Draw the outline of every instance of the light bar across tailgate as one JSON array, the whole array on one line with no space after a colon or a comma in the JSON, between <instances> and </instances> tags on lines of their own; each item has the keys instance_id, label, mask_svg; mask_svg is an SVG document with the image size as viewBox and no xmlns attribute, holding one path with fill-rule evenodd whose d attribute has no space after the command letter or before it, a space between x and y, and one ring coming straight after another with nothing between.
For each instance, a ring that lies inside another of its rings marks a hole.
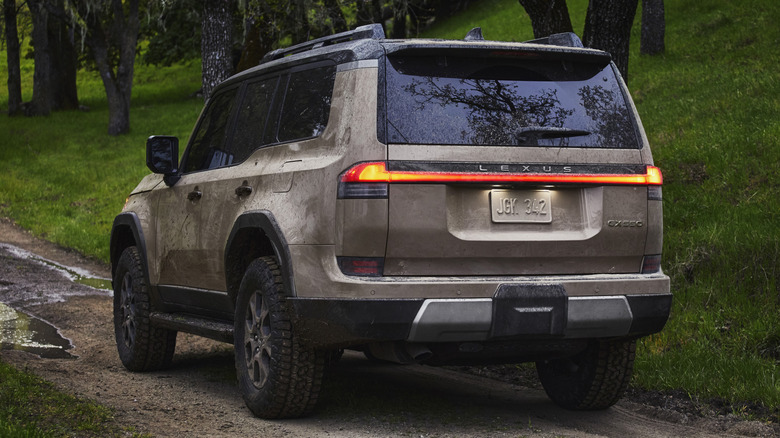
<instances>
[{"instance_id":1,"label":"light bar across tailgate","mask_svg":"<svg viewBox=\"0 0 780 438\"><path fill-rule=\"evenodd\" d=\"M338 198L383 198L387 197L389 183L469 183L492 184L560 184L597 185L635 185L658 186L662 185L663 179L660 169L654 166L610 165L583 165L499 164L388 162L364 162L352 166L340 175L338 194Z\"/></svg>"}]
</instances>

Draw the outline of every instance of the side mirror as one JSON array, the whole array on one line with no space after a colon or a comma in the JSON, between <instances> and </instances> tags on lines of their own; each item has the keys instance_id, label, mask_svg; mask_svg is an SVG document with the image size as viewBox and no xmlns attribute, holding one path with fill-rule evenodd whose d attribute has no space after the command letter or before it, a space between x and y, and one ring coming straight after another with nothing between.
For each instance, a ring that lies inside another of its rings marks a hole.
<instances>
[{"instance_id":1,"label":"side mirror","mask_svg":"<svg viewBox=\"0 0 780 438\"><path fill-rule=\"evenodd\" d=\"M158 135L147 138L146 151L146 163L148 168L154 173L164 175L166 184L170 186L174 184L178 179L178 138L173 136L164 136Z\"/></svg>"}]
</instances>

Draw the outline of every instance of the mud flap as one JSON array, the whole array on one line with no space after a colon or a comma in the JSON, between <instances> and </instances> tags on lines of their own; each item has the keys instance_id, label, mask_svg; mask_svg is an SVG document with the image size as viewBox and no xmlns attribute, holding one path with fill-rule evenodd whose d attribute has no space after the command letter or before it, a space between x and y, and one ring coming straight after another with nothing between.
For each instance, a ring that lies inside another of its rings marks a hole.
<instances>
[{"instance_id":1,"label":"mud flap","mask_svg":"<svg viewBox=\"0 0 780 438\"><path fill-rule=\"evenodd\" d=\"M493 305L493 321L491 329L491 338L497 338L526 336L563 336L566 328L568 305L567 295L562 285L556 284L532 285L521 285L505 284L500 286L494 296Z\"/></svg>"}]
</instances>

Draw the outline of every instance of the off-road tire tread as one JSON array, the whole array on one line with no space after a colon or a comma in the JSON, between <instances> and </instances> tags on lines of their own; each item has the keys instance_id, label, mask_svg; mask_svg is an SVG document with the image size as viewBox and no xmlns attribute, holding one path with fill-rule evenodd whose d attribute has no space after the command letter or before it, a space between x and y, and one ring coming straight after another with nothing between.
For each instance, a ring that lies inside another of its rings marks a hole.
<instances>
[{"instance_id":1,"label":"off-road tire tread","mask_svg":"<svg viewBox=\"0 0 780 438\"><path fill-rule=\"evenodd\" d=\"M592 341L584 351L571 358L537 362L538 374L546 393L557 405L572 410L603 410L615 404L622 396L631 380L635 355L636 341L632 340Z\"/></svg>"},{"instance_id":2,"label":"off-road tire tread","mask_svg":"<svg viewBox=\"0 0 780 438\"><path fill-rule=\"evenodd\" d=\"M120 358L123 364L128 370L137 372L158 370L167 368L171 363L175 350L177 331L156 327L150 321L151 306L148 286L145 279L143 262L137 247L131 246L124 250L118 262L113 282L114 286L114 318L116 342ZM126 347L121 327L121 320L122 314L120 310L122 279L127 272L131 274L137 310L135 342L132 348Z\"/></svg>"},{"instance_id":3,"label":"off-road tire tread","mask_svg":"<svg viewBox=\"0 0 780 438\"><path fill-rule=\"evenodd\" d=\"M250 264L241 283L236 309L234 334L235 338L236 368L241 392L247 406L258 417L269 419L294 418L309 415L316 406L324 372L326 353L300 343L295 334L291 320L292 310L286 295L281 271L275 259L271 257L263 257L257 259ZM277 341L277 351L272 351L271 363L268 381L263 389L259 390L249 381L244 357L243 346L245 307L253 290L252 283L264 293L271 316L271 334Z\"/></svg>"}]
</instances>

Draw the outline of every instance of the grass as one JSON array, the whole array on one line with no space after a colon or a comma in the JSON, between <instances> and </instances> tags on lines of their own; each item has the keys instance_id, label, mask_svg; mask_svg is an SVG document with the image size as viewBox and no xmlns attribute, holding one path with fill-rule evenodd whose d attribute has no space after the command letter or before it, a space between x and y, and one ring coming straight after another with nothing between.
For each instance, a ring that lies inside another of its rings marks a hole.
<instances>
[{"instance_id":1,"label":"grass","mask_svg":"<svg viewBox=\"0 0 780 438\"><path fill-rule=\"evenodd\" d=\"M780 166L780 74L777 67L780 63L780 4L773 0L691 2L679 0L666 0L667 48L664 54L650 57L638 55L640 10L631 36L630 87L652 146L656 163L664 172L665 240L663 268L670 275L675 299L669 324L661 333L644 339L639 349L634 384L649 389L680 389L699 399L718 398L732 402L751 401L780 412L780 291L777 278L780 271L780 186L775 175ZM130 190L147 171L144 165L144 139L151 134L177 134L184 144L203 102L187 96L199 88L199 66L191 63L159 69L138 64L135 82L130 135L114 138L106 135L107 111L101 83L93 74L80 74L80 98L91 111L56 113L46 118L0 118L0 215L8 216L37 235L106 261L110 224ZM529 20L515 0L484 0L472 3L467 11L430 29L424 36L462 38L471 27L482 26L487 39L517 41L533 38ZM581 35L587 0L568 0L574 28ZM26 101L30 99L31 67L28 61L23 68ZM0 109L8 106L5 87L0 90ZM5 73L5 56L0 55L0 76Z\"/></svg>"},{"instance_id":2,"label":"grass","mask_svg":"<svg viewBox=\"0 0 780 438\"><path fill-rule=\"evenodd\" d=\"M80 399L55 390L52 385L28 373L22 372L5 363L0 362L0 437L21 437L38 438L78 436L83 437L96 437L127 436L128 432L119 427L114 420L114 413L109 409L90 401Z\"/></svg>"},{"instance_id":3,"label":"grass","mask_svg":"<svg viewBox=\"0 0 780 438\"><path fill-rule=\"evenodd\" d=\"M199 65L178 65L166 68L139 68L134 84L131 117L132 133L114 138L107 135L107 106L102 85L95 75L82 72L79 89L81 104L89 107L89 111L56 112L45 118L7 117L0 126L0 215L11 217L20 225L49 240L105 261L108 257L108 238L113 218L121 209L127 195L148 171L145 167L145 139L152 133L166 133L186 139L203 104L202 99L188 97L200 87ZM2 95L5 100L0 106L7 106L7 95Z\"/></svg>"}]
</instances>

